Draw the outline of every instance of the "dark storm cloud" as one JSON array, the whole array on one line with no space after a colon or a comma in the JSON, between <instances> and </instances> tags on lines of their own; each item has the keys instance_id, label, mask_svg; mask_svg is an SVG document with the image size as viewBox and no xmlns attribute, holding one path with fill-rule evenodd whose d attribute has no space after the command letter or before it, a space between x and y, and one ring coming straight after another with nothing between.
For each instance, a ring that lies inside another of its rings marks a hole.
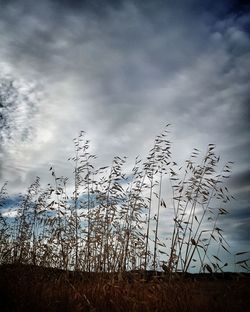
<instances>
[{"instance_id":1,"label":"dark storm cloud","mask_svg":"<svg viewBox=\"0 0 250 312\"><path fill-rule=\"evenodd\" d=\"M247 9L249 8L249 3L245 0L221 0L212 2L208 0L199 1L201 0L191 0L183 2L182 0L172 0L164 1L166 0L144 1L140 2L133 0L130 1L126 0L91 0L93 1L85 0L51 0L52 3L56 4L60 7L65 7L72 10L87 9L96 12L104 11L107 7L111 7L119 10L124 3L129 2L139 5L145 10L152 13L152 10L167 9L169 6L174 7L172 6L178 7L182 10L186 8L186 9L191 7L194 14L200 12L208 11L212 11L217 16L223 16L228 13L239 14L243 13Z\"/></svg>"},{"instance_id":2,"label":"dark storm cloud","mask_svg":"<svg viewBox=\"0 0 250 312\"><path fill-rule=\"evenodd\" d=\"M250 240L250 225L249 227L250 222L250 218L249 213L248 216L246 218L242 219L240 219L238 224L235 226L234 231L234 235L233 235L235 239L239 239L241 241L249 242ZM248 211L250 208L250 207L248 207Z\"/></svg>"},{"instance_id":3,"label":"dark storm cloud","mask_svg":"<svg viewBox=\"0 0 250 312\"><path fill-rule=\"evenodd\" d=\"M250 190L250 171L249 169L241 173L233 174L233 179L230 180L230 186L235 188L236 187L243 188L248 186Z\"/></svg>"},{"instance_id":4,"label":"dark storm cloud","mask_svg":"<svg viewBox=\"0 0 250 312\"><path fill-rule=\"evenodd\" d=\"M44 1L33 6L32 1L15 2L10 0L2 12L1 26L3 43L2 53L7 60L16 66L18 71L40 74L52 84L64 76L77 78L77 86L84 85L95 95L96 100L91 106L90 118L109 121L105 128L108 134L114 133L119 125L138 122L142 113L149 117L153 112L157 123L163 117L161 112L168 112L168 118L176 118L191 128L191 121L195 120L196 126L203 132L213 131L215 124L217 130L241 135L248 128L246 96L250 94L246 87L249 77L247 69L249 42L248 34L244 31L247 20L246 15L234 1L217 1L213 4L209 1L152 1L146 1L139 5L136 1L120 1L118 6L111 1ZM106 12L95 19L92 12ZM224 108L226 100L229 104Z\"/></svg>"},{"instance_id":5,"label":"dark storm cloud","mask_svg":"<svg viewBox=\"0 0 250 312\"><path fill-rule=\"evenodd\" d=\"M11 20L8 16L5 25L6 32L10 32L9 48L6 52L12 63L19 59L18 66L35 68L46 75L48 71L54 75L63 70L75 70L80 76L84 71L88 77L87 84L93 84L96 92L102 95L95 113L101 118L110 115L114 116L112 126L109 132L113 132L121 122L121 117L124 122L132 117L138 118L141 106L149 108L142 94L144 89L162 83L162 79L171 80L174 74L182 68L192 66L196 59L197 52L202 52L206 46L208 31L199 19L199 32L195 31L194 23L190 19L191 11L184 12L178 5L173 5L174 14L168 11L162 13L154 6L145 4L142 9L124 2L124 10L112 10L110 6L105 19L93 22L88 14L82 16L83 11L70 15L66 9L59 11L53 10L54 6L49 2L45 2L32 10L24 11L22 6L17 6L15 12L6 16L13 15ZM181 21L176 30L175 23L176 17ZM9 31L8 27L13 18L15 22ZM81 55L86 61L81 64ZM155 15L151 16L153 8ZM137 99L138 93L142 99ZM164 6L160 1L159 6Z\"/></svg>"},{"instance_id":6,"label":"dark storm cloud","mask_svg":"<svg viewBox=\"0 0 250 312\"><path fill-rule=\"evenodd\" d=\"M239 202L238 205L235 201L233 208L230 210L228 215L224 216L223 220L220 222L220 226L224 229L225 229L225 233L229 241L240 241L249 242L250 240L250 210L249 201L247 200L247 202L243 203L247 205L248 206L239 207Z\"/></svg>"}]
</instances>

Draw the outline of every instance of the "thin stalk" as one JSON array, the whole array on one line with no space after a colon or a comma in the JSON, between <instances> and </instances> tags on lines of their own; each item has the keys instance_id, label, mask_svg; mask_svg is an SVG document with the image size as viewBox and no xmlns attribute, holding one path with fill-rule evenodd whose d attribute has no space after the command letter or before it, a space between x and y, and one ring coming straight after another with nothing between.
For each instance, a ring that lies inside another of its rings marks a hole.
<instances>
[{"instance_id":1,"label":"thin stalk","mask_svg":"<svg viewBox=\"0 0 250 312\"><path fill-rule=\"evenodd\" d=\"M153 263L154 271L156 271L156 260L157 248L158 232L159 222L160 212L161 200L162 182L162 171L160 171L160 180L159 185L158 202L157 212L156 221L155 235L154 250L154 254Z\"/></svg>"}]
</instances>

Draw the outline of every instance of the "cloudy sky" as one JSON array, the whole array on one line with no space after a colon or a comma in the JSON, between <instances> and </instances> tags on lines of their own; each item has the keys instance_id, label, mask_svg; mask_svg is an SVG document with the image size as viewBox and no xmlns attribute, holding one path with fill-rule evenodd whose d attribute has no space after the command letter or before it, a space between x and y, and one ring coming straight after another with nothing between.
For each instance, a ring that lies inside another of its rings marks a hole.
<instances>
[{"instance_id":1,"label":"cloudy sky","mask_svg":"<svg viewBox=\"0 0 250 312\"><path fill-rule=\"evenodd\" d=\"M74 153L72 140L81 130L85 130L91 142L92 151L98 155L104 165L110 164L114 155L127 155L131 161L139 154L143 157L152 146L155 135L159 134L167 122L172 124L170 137L173 144L174 159L179 163L187 158L194 147L205 151L207 144L215 143L222 161L234 161L231 189L236 199L232 212L224 224L234 233L229 237L232 244L246 249L250 244L250 178L249 161L250 127L249 123L250 75L250 18L249 7L242 1L231 0L219 1L198 0L178 1L106 1L102 0L82 1L41 1L34 4L33 0L11 1L0 2L0 100L0 182L9 181L9 192L14 194L27 188L38 174L45 182L49 176L48 169L53 163L60 175L66 175L72 170L66 159Z\"/></svg>"}]
</instances>

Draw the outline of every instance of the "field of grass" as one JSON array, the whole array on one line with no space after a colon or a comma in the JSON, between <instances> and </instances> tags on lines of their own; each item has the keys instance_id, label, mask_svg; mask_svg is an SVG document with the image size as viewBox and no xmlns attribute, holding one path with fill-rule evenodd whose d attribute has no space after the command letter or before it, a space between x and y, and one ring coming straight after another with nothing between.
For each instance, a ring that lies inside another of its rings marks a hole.
<instances>
[{"instance_id":1,"label":"field of grass","mask_svg":"<svg viewBox=\"0 0 250 312\"><path fill-rule=\"evenodd\" d=\"M89 143L83 132L75 140L75 155L69 159L73 165L73 182L66 177L58 176L54 167L50 168L51 182L43 187L38 176L25 193L21 195L14 208L17 216L10 218L4 209L9 196L6 182L0 190L0 311L244 311L250 306L249 277L248 273L235 274L223 273L228 264L224 258L225 254L231 255L234 261L234 267L244 272L249 272L247 251L240 251L233 255L229 252L230 247L221 228L221 221L228 212L227 204L234 199L227 186L231 171L232 161L220 166L220 157L215 154L215 145L209 144L204 155L195 148L181 167L171 157L171 144L168 138L168 125L157 138L145 161L136 157L133 168L127 173L124 169L126 165L126 157L115 156L111 166L96 168L95 162L96 156L89 152ZM168 224L160 223L166 210L168 211Z\"/></svg>"},{"instance_id":2,"label":"field of grass","mask_svg":"<svg viewBox=\"0 0 250 312\"><path fill-rule=\"evenodd\" d=\"M168 275L162 273L156 277L154 272L125 272L122 277L117 274L68 272L56 269L37 267L29 265L2 265L0 269L0 311L4 312L33 311L56 311L60 312L67 311L105 311L109 312L118 311L168 311L172 312L183 311L248 311L250 303L250 274L224 274L219 273L213 276L209 274L199 274L173 275L170 279Z\"/></svg>"}]
</instances>

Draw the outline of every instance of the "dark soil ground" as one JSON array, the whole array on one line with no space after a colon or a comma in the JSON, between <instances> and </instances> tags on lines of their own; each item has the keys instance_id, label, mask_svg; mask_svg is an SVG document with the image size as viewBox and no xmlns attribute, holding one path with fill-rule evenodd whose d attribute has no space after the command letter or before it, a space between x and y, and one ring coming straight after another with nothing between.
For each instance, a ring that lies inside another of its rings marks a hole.
<instances>
[{"instance_id":1,"label":"dark soil ground","mask_svg":"<svg viewBox=\"0 0 250 312\"><path fill-rule=\"evenodd\" d=\"M108 312L119 311L147 311L152 312L161 311L180 312L195 311L199 312L214 311L249 311L250 303L250 274L245 274L222 273L218 274L200 274L196 275L188 274L175 274L171 276L160 273L156 276L154 272L126 272L122 276L99 273L68 272L40 267L20 265L2 265L0 269L0 312L32 311L36 312L65 311L92 311Z\"/></svg>"}]
</instances>

